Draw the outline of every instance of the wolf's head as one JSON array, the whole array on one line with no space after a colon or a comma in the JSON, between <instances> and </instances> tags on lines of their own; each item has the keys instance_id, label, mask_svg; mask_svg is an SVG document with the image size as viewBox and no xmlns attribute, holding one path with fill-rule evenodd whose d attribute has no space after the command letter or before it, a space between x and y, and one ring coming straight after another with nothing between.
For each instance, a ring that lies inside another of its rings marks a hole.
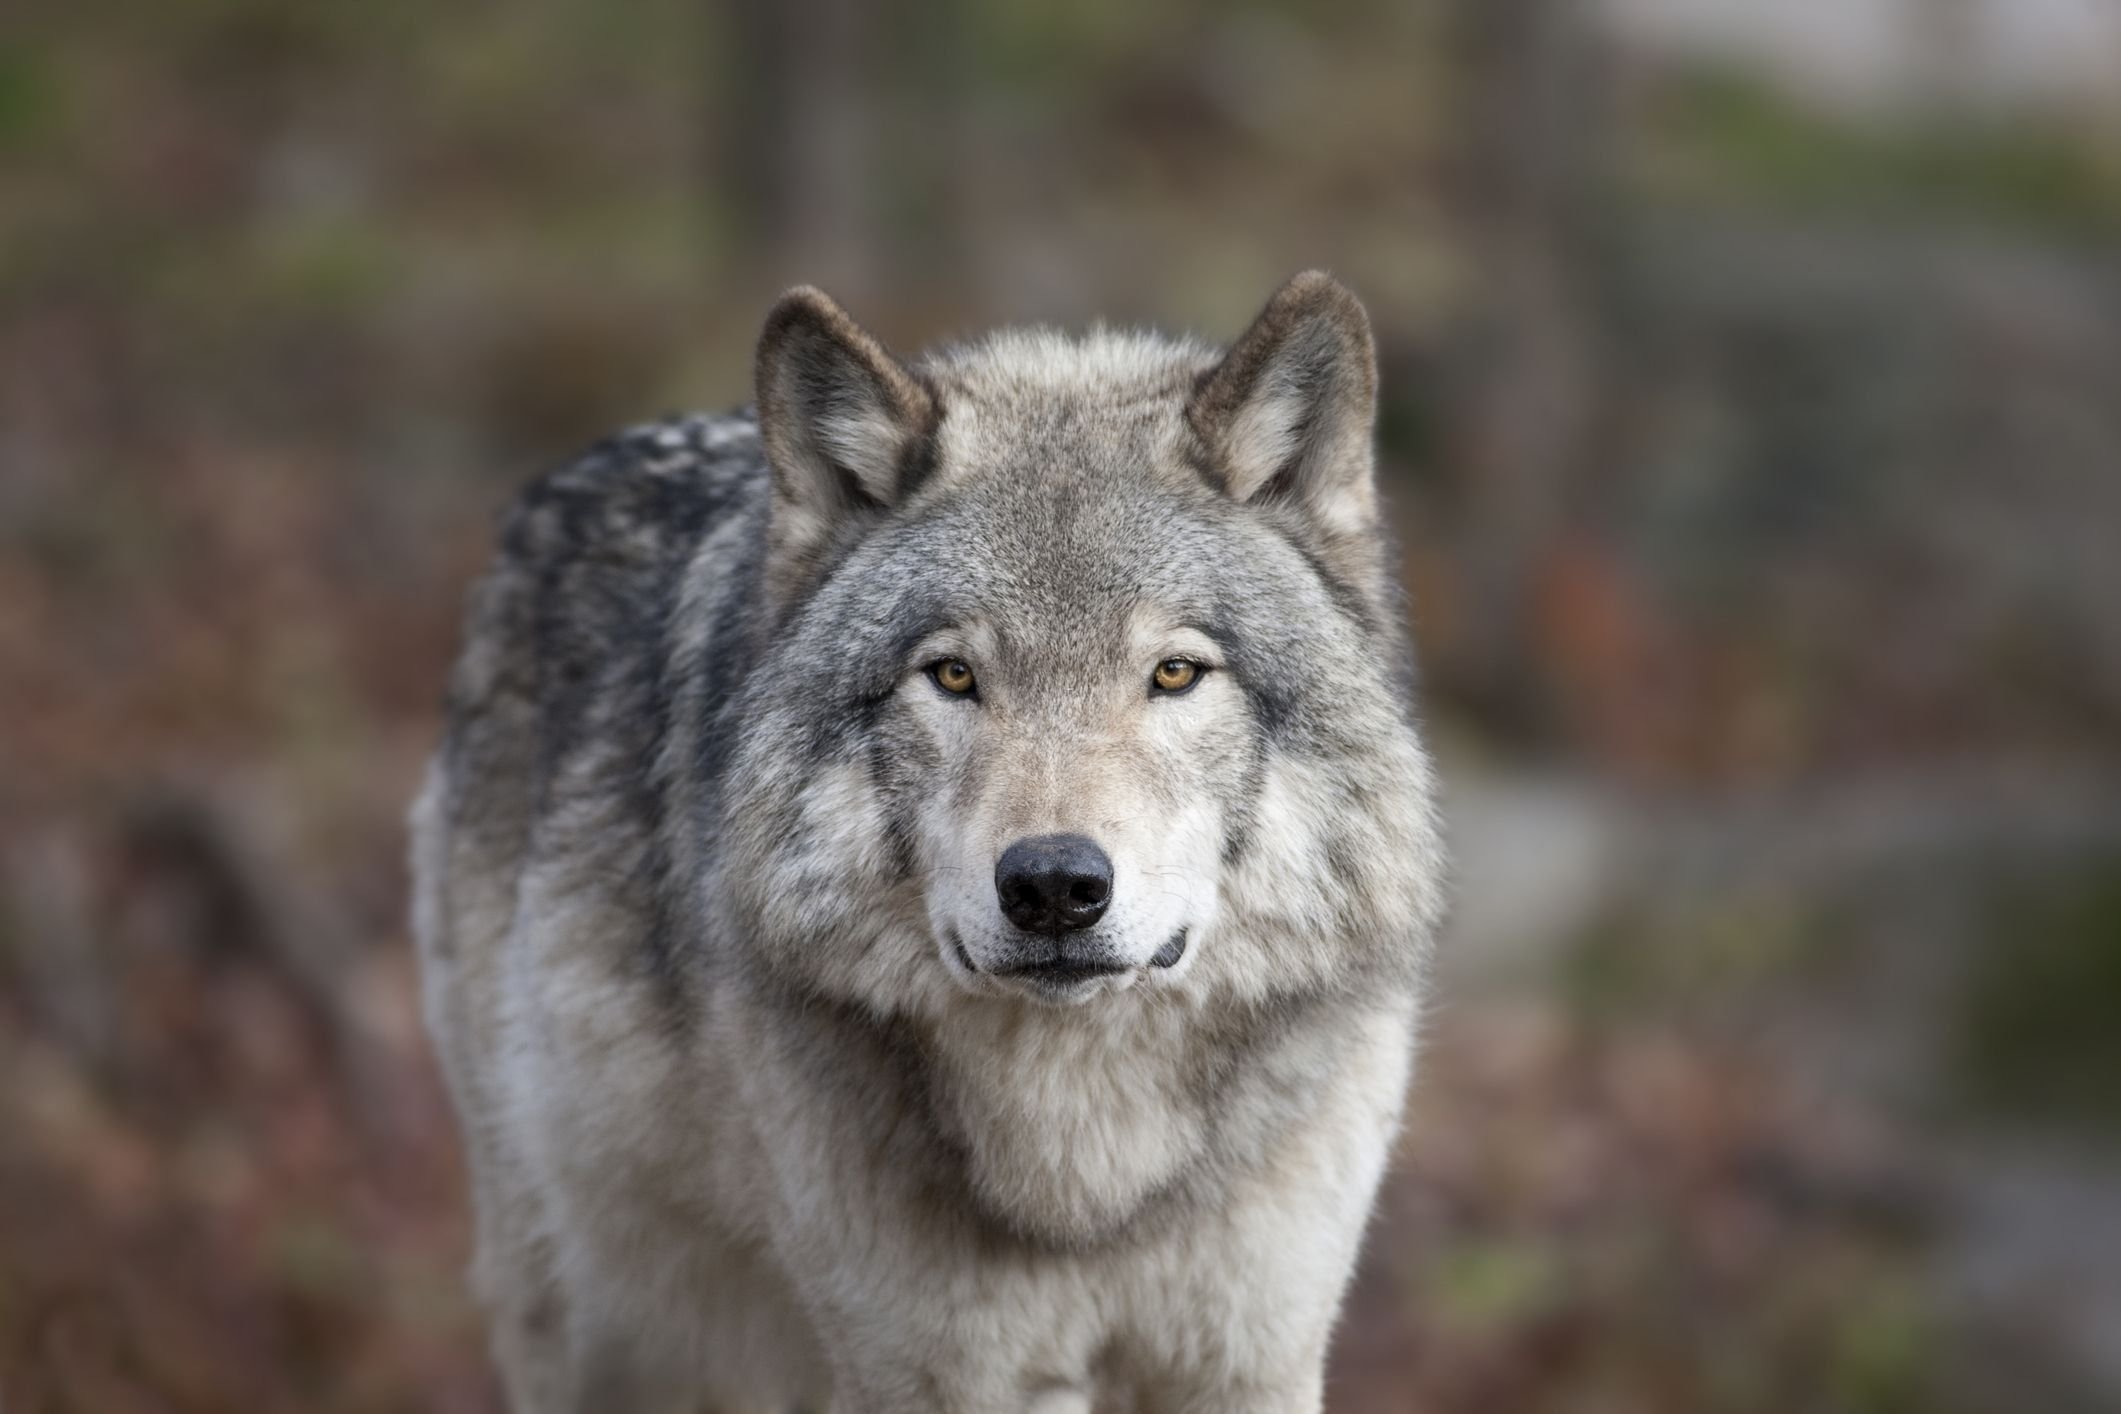
<instances>
[{"instance_id":1,"label":"wolf's head","mask_svg":"<svg viewBox=\"0 0 2121 1414\"><path fill-rule=\"evenodd\" d=\"M1374 357L1362 306L1330 277L1311 272L1289 282L1226 353L1140 334L1012 332L903 365L816 290L790 292L768 317L758 355L757 411L774 489L766 563L774 639L748 684L725 813L726 889L767 964L850 1001L927 1012L968 995L1045 1003L1096 1002L1113 994L1272 997L1411 972L1437 910L1439 864L1426 763L1405 706L1406 668L1373 475Z\"/></svg>"}]
</instances>

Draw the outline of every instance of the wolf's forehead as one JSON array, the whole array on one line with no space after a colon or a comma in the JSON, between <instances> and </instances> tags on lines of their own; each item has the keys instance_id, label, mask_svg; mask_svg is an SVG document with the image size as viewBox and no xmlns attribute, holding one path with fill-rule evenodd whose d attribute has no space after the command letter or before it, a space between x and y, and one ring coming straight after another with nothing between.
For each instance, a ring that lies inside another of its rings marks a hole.
<instances>
[{"instance_id":1,"label":"wolf's forehead","mask_svg":"<svg viewBox=\"0 0 2121 1414\"><path fill-rule=\"evenodd\" d=\"M937 432L936 469L945 481L963 485L992 477L1005 477L1011 486L1035 493L1041 487L1109 475L1122 479L1175 463L1182 452L1185 435L1183 405L1176 399L1119 400L1112 397L1051 391L1018 395L1002 402L961 402L947 406Z\"/></svg>"},{"instance_id":2,"label":"wolf's forehead","mask_svg":"<svg viewBox=\"0 0 2121 1414\"><path fill-rule=\"evenodd\" d=\"M1126 648L1144 625L1171 626L1207 617L1214 594L1217 535L1183 502L1138 483L1130 488L1099 487L1087 495L1056 494L1051 487L1035 497L998 481L992 480L953 498L899 555L936 614L955 621L987 624L1002 644L1101 656Z\"/></svg>"},{"instance_id":3,"label":"wolf's forehead","mask_svg":"<svg viewBox=\"0 0 2121 1414\"><path fill-rule=\"evenodd\" d=\"M1208 357L1199 346L1149 335L1097 331L1079 340L1045 330L1013 331L939 357L928 369L940 393L943 415L937 434L937 465L945 478L965 483L991 473L1034 484L1108 473L1123 476L1170 464L1185 442L1185 401Z\"/></svg>"}]
</instances>

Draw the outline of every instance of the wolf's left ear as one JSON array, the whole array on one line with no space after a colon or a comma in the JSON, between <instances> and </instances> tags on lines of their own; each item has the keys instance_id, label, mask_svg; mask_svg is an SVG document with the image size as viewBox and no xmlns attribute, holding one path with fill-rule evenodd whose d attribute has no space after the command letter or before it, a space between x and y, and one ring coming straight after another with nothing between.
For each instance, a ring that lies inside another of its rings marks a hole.
<instances>
[{"instance_id":1,"label":"wolf's left ear","mask_svg":"<svg viewBox=\"0 0 2121 1414\"><path fill-rule=\"evenodd\" d=\"M756 355L756 402L761 437L773 480L770 573L778 590L788 590L808 577L818 555L848 520L892 506L902 494L937 415L934 400L921 382L823 292L800 286L784 294L767 316Z\"/></svg>"},{"instance_id":2,"label":"wolf's left ear","mask_svg":"<svg viewBox=\"0 0 2121 1414\"><path fill-rule=\"evenodd\" d=\"M1368 536L1378 523L1373 444L1377 377L1369 321L1358 299L1330 276L1314 269L1295 276L1272 296L1262 312L1197 388L1186 411L1228 493L1240 502L1293 502L1331 541Z\"/></svg>"}]
</instances>

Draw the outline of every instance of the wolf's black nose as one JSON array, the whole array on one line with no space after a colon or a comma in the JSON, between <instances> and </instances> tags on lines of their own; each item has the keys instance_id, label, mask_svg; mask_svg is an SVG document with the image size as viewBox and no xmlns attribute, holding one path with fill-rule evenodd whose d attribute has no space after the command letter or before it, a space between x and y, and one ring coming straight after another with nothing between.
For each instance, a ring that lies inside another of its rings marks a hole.
<instances>
[{"instance_id":1,"label":"wolf's black nose","mask_svg":"<svg viewBox=\"0 0 2121 1414\"><path fill-rule=\"evenodd\" d=\"M1113 874L1111 861L1097 844L1081 835L1061 834L1030 837L1014 842L1000 857L994 877L1002 910L1012 923L1027 931L1056 934L1091 926L1104 914L1110 898Z\"/></svg>"}]
</instances>

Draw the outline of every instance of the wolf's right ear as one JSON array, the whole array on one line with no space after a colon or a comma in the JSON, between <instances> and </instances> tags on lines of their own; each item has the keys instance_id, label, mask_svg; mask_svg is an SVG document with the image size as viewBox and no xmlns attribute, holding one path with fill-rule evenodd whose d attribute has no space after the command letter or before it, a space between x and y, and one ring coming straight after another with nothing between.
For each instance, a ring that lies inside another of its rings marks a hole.
<instances>
[{"instance_id":1,"label":"wolf's right ear","mask_svg":"<svg viewBox=\"0 0 2121 1414\"><path fill-rule=\"evenodd\" d=\"M1209 452L1217 478L1232 498L1252 503L1287 502L1299 508L1330 537L1359 539L1374 530L1380 513L1374 483L1372 439L1378 379L1368 318L1356 297L1330 276L1315 270L1299 274L1282 286L1218 365L1201 379L1186 409L1189 422Z\"/></svg>"},{"instance_id":2,"label":"wolf's right ear","mask_svg":"<svg viewBox=\"0 0 2121 1414\"><path fill-rule=\"evenodd\" d=\"M823 292L800 286L783 295L766 318L756 356L756 403L760 432L773 483L769 574L777 592L788 592L808 578L818 556L848 519L887 508L898 499L936 420L936 402L921 382Z\"/></svg>"}]
</instances>

